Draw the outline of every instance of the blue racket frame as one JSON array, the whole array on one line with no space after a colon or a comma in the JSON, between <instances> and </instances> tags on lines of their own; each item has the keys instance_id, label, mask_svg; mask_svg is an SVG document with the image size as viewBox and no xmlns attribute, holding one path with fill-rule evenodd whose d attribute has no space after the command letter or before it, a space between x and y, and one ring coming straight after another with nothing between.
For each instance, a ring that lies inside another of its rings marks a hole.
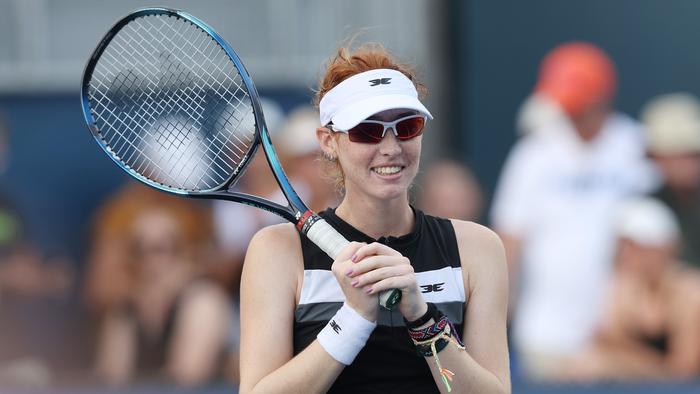
<instances>
[{"instance_id":1,"label":"blue racket frame","mask_svg":"<svg viewBox=\"0 0 700 394\"><path fill-rule=\"evenodd\" d=\"M109 30L93 52L85 68L81 85L81 101L84 118L95 140L114 162L131 176L148 185L161 191L198 198L213 199L222 199L246 204L272 212L294 223L298 222L309 209L293 188L282 167L269 135L257 90L247 70L237 54L226 41L207 24L194 16L179 10L157 7L139 9L122 18ZM93 71L104 50L117 33L130 21L148 15L163 15L181 18L199 27L213 38L224 50L239 72L251 99L256 125L255 141L247 155L224 183L213 189L195 192L173 189L152 181L125 165L112 153L100 136L100 131L90 109L89 98L89 86ZM230 190L235 180L240 178L257 150L261 143L269 166L290 205L285 206L260 197Z\"/></svg>"}]
</instances>

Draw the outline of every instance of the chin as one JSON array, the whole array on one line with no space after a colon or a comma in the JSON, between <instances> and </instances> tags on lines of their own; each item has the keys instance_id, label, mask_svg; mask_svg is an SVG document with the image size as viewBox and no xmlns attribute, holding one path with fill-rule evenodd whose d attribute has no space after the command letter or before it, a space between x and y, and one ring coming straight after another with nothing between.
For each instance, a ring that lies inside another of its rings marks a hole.
<instances>
[{"instance_id":1,"label":"chin","mask_svg":"<svg viewBox=\"0 0 700 394\"><path fill-rule=\"evenodd\" d=\"M390 200L400 198L406 198L408 191L408 185L397 185L392 187L383 187L375 191L374 195L378 198L384 200Z\"/></svg>"}]
</instances>

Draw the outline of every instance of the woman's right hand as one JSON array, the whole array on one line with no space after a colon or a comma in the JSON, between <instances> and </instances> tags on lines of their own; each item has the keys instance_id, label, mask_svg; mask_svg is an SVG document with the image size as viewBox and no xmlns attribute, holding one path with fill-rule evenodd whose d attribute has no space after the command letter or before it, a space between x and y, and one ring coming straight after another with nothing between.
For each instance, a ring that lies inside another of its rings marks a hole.
<instances>
[{"instance_id":1,"label":"woman's right hand","mask_svg":"<svg viewBox=\"0 0 700 394\"><path fill-rule=\"evenodd\" d=\"M354 287L352 283L355 279L350 277L354 264L351 259L358 249L367 244L352 241L348 246L341 250L331 268L344 294L346 299L345 303L363 317L369 321L376 321L379 307L378 299L376 294L367 294L361 286Z\"/></svg>"}]
</instances>

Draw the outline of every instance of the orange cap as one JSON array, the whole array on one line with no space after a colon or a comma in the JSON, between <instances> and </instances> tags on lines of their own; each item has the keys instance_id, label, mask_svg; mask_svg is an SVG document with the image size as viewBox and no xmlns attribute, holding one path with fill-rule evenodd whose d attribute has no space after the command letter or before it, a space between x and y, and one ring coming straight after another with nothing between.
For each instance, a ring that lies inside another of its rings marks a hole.
<instances>
[{"instance_id":1,"label":"orange cap","mask_svg":"<svg viewBox=\"0 0 700 394\"><path fill-rule=\"evenodd\" d=\"M589 43L583 42L574 42L561 45L555 48L546 55L540 67L539 78L535 91L547 95L560 104L567 114L575 116L580 114L594 105L610 101L615 93L616 83L616 76L613 62L601 49Z\"/></svg>"}]
</instances>

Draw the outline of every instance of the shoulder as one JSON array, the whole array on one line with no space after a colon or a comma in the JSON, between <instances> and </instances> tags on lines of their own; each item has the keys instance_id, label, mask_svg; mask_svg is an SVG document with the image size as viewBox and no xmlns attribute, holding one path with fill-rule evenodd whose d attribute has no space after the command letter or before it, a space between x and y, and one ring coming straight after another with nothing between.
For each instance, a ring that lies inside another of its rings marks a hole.
<instances>
[{"instance_id":1,"label":"shoulder","mask_svg":"<svg viewBox=\"0 0 700 394\"><path fill-rule=\"evenodd\" d=\"M607 119L603 126L603 133L607 134L610 140L614 141L622 145L627 145L632 144L632 147L638 149L644 147L644 141L645 137L643 131L643 126L637 121L625 114L617 112L613 112Z\"/></svg>"},{"instance_id":2,"label":"shoulder","mask_svg":"<svg viewBox=\"0 0 700 394\"><path fill-rule=\"evenodd\" d=\"M612 112L606 120L606 122L604 125L616 130L618 132L636 134L641 132L643 127L642 124L628 115L621 112Z\"/></svg>"},{"instance_id":3,"label":"shoulder","mask_svg":"<svg viewBox=\"0 0 700 394\"><path fill-rule=\"evenodd\" d=\"M468 248L475 247L488 249L492 251L496 251L502 248L502 243L499 236L492 230L487 227L474 222L454 219L450 219L451 222L454 228L457 239L461 246L463 245Z\"/></svg>"},{"instance_id":4,"label":"shoulder","mask_svg":"<svg viewBox=\"0 0 700 394\"><path fill-rule=\"evenodd\" d=\"M453 219L451 221L453 225L460 253L462 266L469 275L469 288L473 289L476 284L484 280L490 283L499 282L507 279L507 269L505 253L502 241L498 235L492 230L482 225L472 222Z\"/></svg>"},{"instance_id":5,"label":"shoulder","mask_svg":"<svg viewBox=\"0 0 700 394\"><path fill-rule=\"evenodd\" d=\"M523 136L516 140L509 152L504 163L504 170L512 172L515 171L520 173L539 170L541 167L548 168L549 164L560 152L565 145L566 133L556 133L552 131Z\"/></svg>"},{"instance_id":6,"label":"shoulder","mask_svg":"<svg viewBox=\"0 0 700 394\"><path fill-rule=\"evenodd\" d=\"M198 316L203 319L207 318L228 316L229 310L229 300L227 295L223 289L215 283L209 280L197 280L191 284L182 297L180 308L180 313L194 318Z\"/></svg>"},{"instance_id":7,"label":"shoulder","mask_svg":"<svg viewBox=\"0 0 700 394\"><path fill-rule=\"evenodd\" d=\"M551 140L552 140L551 133L541 133L543 134L520 136L514 143L510 151L509 158L530 157L545 149L549 145Z\"/></svg>"},{"instance_id":8,"label":"shoulder","mask_svg":"<svg viewBox=\"0 0 700 394\"><path fill-rule=\"evenodd\" d=\"M298 277L303 270L303 257L301 249L299 234L291 223L284 223L266 227L258 231L250 241L243 266L242 287L256 283L267 288L273 284L280 285L284 283L292 283L293 279Z\"/></svg>"},{"instance_id":9,"label":"shoulder","mask_svg":"<svg viewBox=\"0 0 700 394\"><path fill-rule=\"evenodd\" d=\"M248 263L254 260L256 265L267 266L271 264L278 269L283 269L288 266L290 261L298 260L301 264L302 255L299 234L291 223L284 223L265 227L257 232L253 237L250 242L246 256L245 262Z\"/></svg>"},{"instance_id":10,"label":"shoulder","mask_svg":"<svg viewBox=\"0 0 700 394\"><path fill-rule=\"evenodd\" d=\"M258 231L253 237L250 242L249 251L252 249L262 249L270 253L289 252L286 248L293 246L298 248L299 240L299 235L292 223L283 223L265 227Z\"/></svg>"},{"instance_id":11,"label":"shoulder","mask_svg":"<svg viewBox=\"0 0 700 394\"><path fill-rule=\"evenodd\" d=\"M677 298L682 304L691 300L696 302L700 302L700 270L687 266L687 263L681 262L677 262L678 267L672 271L670 275L667 275L665 279L670 289L678 296Z\"/></svg>"}]
</instances>

